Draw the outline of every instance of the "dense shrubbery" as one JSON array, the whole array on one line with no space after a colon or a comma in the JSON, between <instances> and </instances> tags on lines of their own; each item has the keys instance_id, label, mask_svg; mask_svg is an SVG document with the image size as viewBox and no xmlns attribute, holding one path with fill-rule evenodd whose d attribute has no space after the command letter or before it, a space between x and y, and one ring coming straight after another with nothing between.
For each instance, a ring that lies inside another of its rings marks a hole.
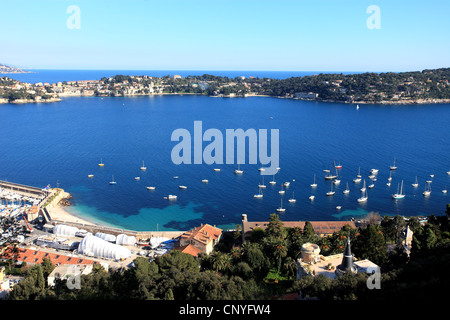
<instances>
[{"instance_id":1,"label":"dense shrubbery","mask_svg":"<svg viewBox=\"0 0 450 320\"><path fill-rule=\"evenodd\" d=\"M315 234L311 224L307 221L303 230L296 228L284 228L277 214L272 214L266 230L254 229L252 239L239 246L239 230L222 241L213 253L196 258L178 251L173 251L150 262L147 258L138 257L131 268L106 271L97 264L91 274L82 276L80 290L68 290L65 280L58 280L54 288L47 288L45 279L52 269L48 262L34 266L28 270L25 280L16 285L10 299L115 299L214 300L231 299L240 300L282 297L285 293L301 291L304 297L315 297L326 300L342 299L349 300L387 299L396 298L400 295L405 298L421 297L428 298L437 295L433 290L449 284L448 268L450 264L450 228L447 216L429 217L429 223L422 227L414 218L407 222L414 231L413 249L409 261L401 246L397 244L399 240L398 231L407 224L402 217L384 218L381 224L370 223L358 229L344 228L328 237L320 238ZM368 274L346 275L333 281L323 276L296 278L297 266L295 262L304 243L311 242L318 244L325 255L343 252L348 235L352 240L353 252L357 258L370 259L381 267L382 290L368 290L366 283ZM397 247L388 254L387 246L388 242Z\"/></svg>"}]
</instances>

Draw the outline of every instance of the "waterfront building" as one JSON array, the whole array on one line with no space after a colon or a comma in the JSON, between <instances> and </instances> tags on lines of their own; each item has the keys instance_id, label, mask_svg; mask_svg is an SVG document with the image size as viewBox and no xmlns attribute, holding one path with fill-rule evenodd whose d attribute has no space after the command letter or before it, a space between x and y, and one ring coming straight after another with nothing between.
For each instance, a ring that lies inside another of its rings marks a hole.
<instances>
[{"instance_id":1,"label":"waterfront building","mask_svg":"<svg viewBox=\"0 0 450 320\"><path fill-rule=\"evenodd\" d=\"M199 254L199 250L208 254L212 252L216 244L220 241L222 234L222 230L214 226L207 224L202 224L201 226L197 227L186 232L181 235L174 249L180 250L193 255L196 256ZM189 247L190 245L196 248L196 249Z\"/></svg>"}]
</instances>

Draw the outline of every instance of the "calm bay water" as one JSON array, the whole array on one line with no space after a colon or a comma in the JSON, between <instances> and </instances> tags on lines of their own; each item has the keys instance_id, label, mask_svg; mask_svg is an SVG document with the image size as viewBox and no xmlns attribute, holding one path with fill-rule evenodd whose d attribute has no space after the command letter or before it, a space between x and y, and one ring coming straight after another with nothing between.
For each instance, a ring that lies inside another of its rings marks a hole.
<instances>
[{"instance_id":1,"label":"calm bay water","mask_svg":"<svg viewBox=\"0 0 450 320\"><path fill-rule=\"evenodd\" d=\"M69 209L81 217L135 230L185 230L201 223L208 223L228 228L240 222L241 214L246 213L250 220L264 220L279 207L281 197L278 193L284 181L292 182L284 195L282 220L346 220L372 211L390 215L443 215L450 198L440 190L450 187L450 146L448 139L448 125L450 121L450 104L398 106L361 105L358 111L353 105L313 102L263 97L241 98L217 98L185 95L126 98L65 98L63 102L48 104L0 105L0 124L2 131L0 138L0 179L36 186L59 185L74 196L74 205ZM176 165L171 162L171 151L176 143L170 140L174 129L185 128L193 134L193 125L196 120L203 121L203 129L216 128L225 133L225 129L280 129L280 172L275 176L276 186L269 185L272 176L264 176L266 186L263 199L253 199L262 180L258 170L260 165L240 165L245 174L237 177L233 172L235 165ZM361 186L352 183L359 169L367 182L370 168L380 169L374 188L368 190L368 203L357 204ZM325 181L323 170L332 167L334 159L343 166L339 173L342 181L333 197L326 197L332 183ZM406 198L397 202L390 198L403 178ZM430 174L434 174L431 197L422 197L426 180L431 180ZM391 174L393 178L391 187L385 186L395 157L398 169ZM170 194L178 195L177 201L171 202L162 198ZM314 191L310 187L315 173L318 186ZM295 204L287 203L293 192L297 200ZM343 194L347 181L351 190L349 195ZM144 173L139 169L143 160L148 169ZM420 186L416 189L411 186L417 176ZM156 191L147 191L146 186L156 186ZM307 200L310 195L316 195L314 203ZM109 185L113 175L118 185ZM105 165L102 169L98 164L101 157ZM179 190L178 185L186 185L189 189ZM221 173L212 170L217 167L222 168ZM209 184L202 183L201 179L209 179ZM90 180L87 174L95 174ZM343 206L339 212L335 206ZM140 175L140 181L133 180Z\"/></svg>"}]
</instances>

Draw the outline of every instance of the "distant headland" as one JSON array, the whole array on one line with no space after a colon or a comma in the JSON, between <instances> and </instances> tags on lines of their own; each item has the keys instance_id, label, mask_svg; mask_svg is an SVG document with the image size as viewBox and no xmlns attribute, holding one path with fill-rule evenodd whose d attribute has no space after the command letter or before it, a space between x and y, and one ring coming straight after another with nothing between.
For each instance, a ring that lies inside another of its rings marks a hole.
<instances>
[{"instance_id":1,"label":"distant headland","mask_svg":"<svg viewBox=\"0 0 450 320\"><path fill-rule=\"evenodd\" d=\"M335 102L353 104L417 104L450 103L450 68L438 68L419 71L395 73L391 72L383 73L365 73L349 74L335 73L319 74L283 79L277 79L253 77L228 77L205 74L201 76L191 76L169 75L161 77L153 77L146 75L118 75L94 80L72 81L66 81L55 83L25 83L6 77L0 77L0 103L24 103L61 101L61 98L71 96L86 96L115 97L159 95L172 94L192 94L216 97L239 97L264 96L325 102Z\"/></svg>"},{"instance_id":2,"label":"distant headland","mask_svg":"<svg viewBox=\"0 0 450 320\"><path fill-rule=\"evenodd\" d=\"M26 71L19 68L14 67L5 65L4 64L0 64L0 74L6 74L31 73L30 71Z\"/></svg>"}]
</instances>

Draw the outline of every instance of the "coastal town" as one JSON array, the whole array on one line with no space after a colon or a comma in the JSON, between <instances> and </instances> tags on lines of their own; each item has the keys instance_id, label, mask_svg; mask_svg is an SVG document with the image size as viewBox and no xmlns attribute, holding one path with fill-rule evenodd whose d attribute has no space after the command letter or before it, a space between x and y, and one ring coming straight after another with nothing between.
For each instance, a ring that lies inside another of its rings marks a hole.
<instances>
[{"instance_id":1,"label":"coastal town","mask_svg":"<svg viewBox=\"0 0 450 320\"><path fill-rule=\"evenodd\" d=\"M52 266L52 271L46 276L46 287L53 288L60 281L66 281L69 289L73 279L91 274L100 268L110 272L135 268L136 259L144 259L149 262L159 261L158 258L177 252L190 256L195 259L209 259L216 256L223 243L232 240L234 251L244 250L264 233L273 232L274 226L282 227L307 236L298 246L299 254L294 262L296 272L290 276L300 282L305 277L317 277L321 275L331 280L343 277L346 273L370 275L381 268L376 263L367 258L356 258L352 252L349 234L354 240L370 226L381 226L383 222L379 216L373 215L358 220L340 221L279 221L274 213L268 221L249 221L246 214L242 215L241 223L233 230L223 230L213 225L203 224L186 231L136 231L114 228L90 222L72 215L65 210L65 205L70 204L70 195L60 188L38 188L0 180L1 217L0 270L1 298L7 298L24 277L23 271L40 265L48 264ZM413 244L412 220L404 218L387 219L396 223L397 240L384 248L388 251L401 249L406 256L410 255ZM419 225L414 228L428 225L426 216L413 219ZM335 251L329 251L330 240L337 237L338 241ZM283 299L301 299L301 293L283 295ZM277 283L279 280L266 277L266 281Z\"/></svg>"},{"instance_id":2,"label":"coastal town","mask_svg":"<svg viewBox=\"0 0 450 320\"><path fill-rule=\"evenodd\" d=\"M146 75L118 75L95 80L66 81L54 83L43 82L31 83L23 83L6 75L0 78L0 103L16 103L57 102L66 97L111 97L142 96L172 94L195 94L219 97L237 97L266 96L314 101L371 104L409 104L446 103L450 102L450 68L427 70L420 72L396 73L331 74L317 74L310 76L275 79L239 76L234 78L207 75L182 77L178 75L169 75L162 77L153 77Z\"/></svg>"}]
</instances>

